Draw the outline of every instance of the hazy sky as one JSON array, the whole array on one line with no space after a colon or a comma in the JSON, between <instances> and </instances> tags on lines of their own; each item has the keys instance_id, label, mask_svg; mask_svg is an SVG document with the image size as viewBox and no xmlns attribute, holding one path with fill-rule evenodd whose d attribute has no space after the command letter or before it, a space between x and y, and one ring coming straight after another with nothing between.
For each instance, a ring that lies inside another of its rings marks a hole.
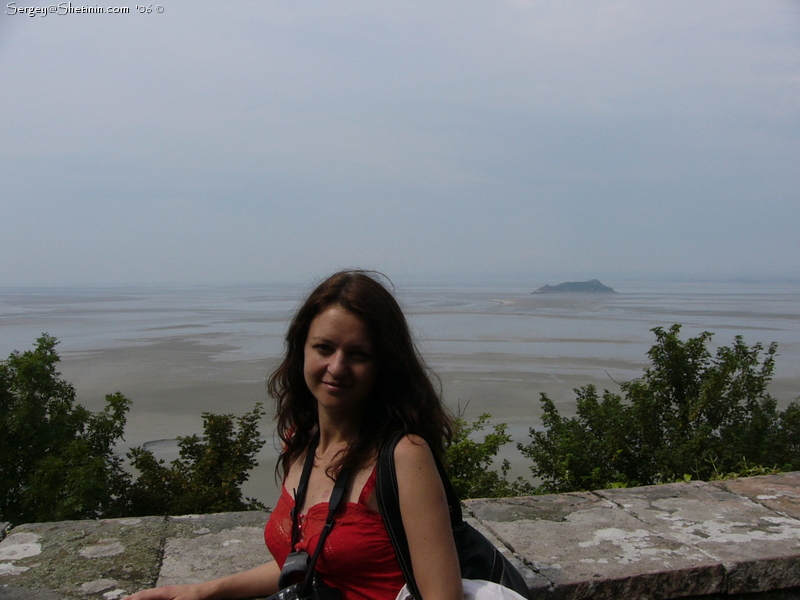
<instances>
[{"instance_id":1,"label":"hazy sky","mask_svg":"<svg viewBox=\"0 0 800 600\"><path fill-rule=\"evenodd\" d=\"M165 0L162 13L141 14L125 1L91 6L131 6L129 14L22 14L20 8L48 5L4 1L0 29L0 284L210 283L303 280L346 265L381 269L395 279L517 277L541 283L598 276L800 277L800 3L796 0L546 1L315 0L214 2Z\"/></svg>"}]
</instances>

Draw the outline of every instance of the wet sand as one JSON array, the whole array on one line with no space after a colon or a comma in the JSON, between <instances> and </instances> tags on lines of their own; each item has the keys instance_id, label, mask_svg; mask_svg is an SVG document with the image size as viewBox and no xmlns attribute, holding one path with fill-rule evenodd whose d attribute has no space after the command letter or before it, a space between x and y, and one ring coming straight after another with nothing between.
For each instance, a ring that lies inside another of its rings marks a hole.
<instances>
[{"instance_id":1,"label":"wet sand","mask_svg":"<svg viewBox=\"0 0 800 600\"><path fill-rule=\"evenodd\" d=\"M399 296L428 363L441 379L444 399L454 412L462 409L467 420L489 412L493 423L507 422L516 441L528 442L528 428L540 426L540 393L547 393L565 416L575 411L575 388L591 383L599 389L618 390L618 383L638 377L647 363L646 351L655 340L650 328L683 322L682 338L707 330L716 332L713 342L729 345L735 335L744 335L746 343L778 341L780 354L770 391L782 407L800 395L800 287L748 292L689 287L685 289L642 290L610 295L574 296L532 296L527 289L407 289ZM274 406L266 393L265 380L281 352L283 332L303 290L257 287L159 290L79 290L0 293L0 340L3 346L25 350L43 330L60 338L61 374L76 387L79 402L91 410L101 410L105 394L120 391L133 401L121 451L143 444L168 461L178 456L175 437L203 432L201 412L243 414L262 401L271 417ZM260 464L244 487L244 492L272 506L278 494L272 475L277 453L271 418L265 418L260 430L268 440L259 457ZM510 443L500 456L511 460L513 476L529 474L526 461Z\"/></svg>"},{"instance_id":2,"label":"wet sand","mask_svg":"<svg viewBox=\"0 0 800 600\"><path fill-rule=\"evenodd\" d=\"M266 392L266 372L275 365L271 360L217 360L219 354L234 348L223 344L210 345L177 337L149 344L99 350L90 352L62 353L61 374L76 387L78 401L90 410L102 410L105 394L120 391L133 402L127 422L124 442L117 448L122 454L132 447L143 445L168 462L179 457L175 437L203 433L202 412L239 415L252 410L258 401L264 404L270 415L262 421L260 431L268 440L258 457L259 463L244 487L245 494L272 506L277 498L272 472L277 453L271 440L273 432L272 413L274 404Z\"/></svg>"},{"instance_id":3,"label":"wet sand","mask_svg":"<svg viewBox=\"0 0 800 600\"><path fill-rule=\"evenodd\" d=\"M121 453L134 446L145 445L167 461L177 458L176 436L202 432L202 412L242 414L252 409L256 402L264 402L269 416L262 422L261 431L269 440L260 454L260 463L245 486L245 493L272 505L277 494L272 471L277 453L272 439L274 402L266 395L266 374L275 366L275 359L222 361L215 358L228 347L222 345L212 346L177 338L147 345L107 349L91 352L63 353L60 370L63 376L75 386L79 402L91 410L101 410L105 394L120 391L133 401L126 428L125 442L120 447ZM564 359L545 361L540 372L527 361L500 355L482 355L477 357L429 356L428 361L440 377L445 400L453 412L462 411L467 419L472 419L485 412L492 414L492 422L508 422L518 441L525 441L528 428L539 424L539 394L544 391L568 414L574 403L573 388L590 382L602 387L617 388L605 371L618 375L636 372L636 366L611 360L589 365L585 361ZM514 463L514 475L527 475L524 459L509 445L503 455ZM470 370L477 362L485 366L480 371Z\"/></svg>"},{"instance_id":4,"label":"wet sand","mask_svg":"<svg viewBox=\"0 0 800 600\"><path fill-rule=\"evenodd\" d=\"M229 347L198 344L193 341L176 338L146 345L64 355L61 370L63 376L76 386L79 402L91 410L102 409L104 394L120 391L133 401L121 451L144 444L167 461L177 458L176 436L202 432L202 412L242 414L252 409L256 402L264 402L268 414L261 426L262 434L269 440L259 455L259 464L244 487L245 494L273 506L279 491L273 480L273 469L277 455L276 443L272 440L274 403L266 394L265 377L275 364L275 359L223 361L214 358ZM492 414L491 423L507 423L516 442L528 442L528 429L541 425L540 393L547 393L564 415L573 415L575 407L574 388L591 383L601 390L619 391L618 383L640 375L645 364L614 359L538 358L491 354L462 356L433 354L426 359L440 377L445 401L454 413L461 411L467 419L473 419L485 412ZM499 458L508 458L512 465L511 476L529 476L527 462L516 449L515 444L508 444ZM785 404L791 399L782 393L797 393L800 388L800 378L777 380L771 392Z\"/></svg>"}]
</instances>

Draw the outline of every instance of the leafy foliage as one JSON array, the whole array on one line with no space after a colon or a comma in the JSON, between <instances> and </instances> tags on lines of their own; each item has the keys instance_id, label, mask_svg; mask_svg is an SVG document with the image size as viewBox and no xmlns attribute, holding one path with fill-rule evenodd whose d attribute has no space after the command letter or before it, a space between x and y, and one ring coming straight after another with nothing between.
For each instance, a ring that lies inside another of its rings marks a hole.
<instances>
[{"instance_id":1,"label":"leafy foliage","mask_svg":"<svg viewBox=\"0 0 800 600\"><path fill-rule=\"evenodd\" d=\"M38 339L34 351L12 352L7 360L0 362L0 519L13 523L155 514L177 514L240 510L264 507L255 500L242 498L240 487L256 464L255 455L265 442L259 438L258 423L264 412L260 404L243 416L203 414L205 437L191 436L179 438L180 458L167 467L147 450L135 447L128 455L139 474L135 481L124 468L122 459L114 453L115 445L122 437L131 402L120 393L107 395L105 409L94 413L75 403L75 388L62 378L56 368L59 358L54 337L44 334Z\"/></svg>"},{"instance_id":2,"label":"leafy foliage","mask_svg":"<svg viewBox=\"0 0 800 600\"><path fill-rule=\"evenodd\" d=\"M37 340L35 349L21 353L16 351L0 364L0 503L0 519L15 522L88 518L119 515L124 508L127 477L120 460L113 452L114 445L122 436L130 401L119 393L106 396L106 407L102 412L92 413L76 402L74 387L59 376L56 365L59 360L55 347L58 341L45 333Z\"/></svg>"},{"instance_id":3,"label":"leafy foliage","mask_svg":"<svg viewBox=\"0 0 800 600\"><path fill-rule=\"evenodd\" d=\"M781 414L766 389L772 375L777 347L773 342L765 351L761 343L748 347L738 335L732 345L720 347L713 356L706 346L713 335L706 332L682 342L679 337L680 324L669 329L655 328L656 342L647 354L652 363L641 378L621 385L622 396L605 390L601 398L592 384L577 389L577 415L573 418L563 418L546 394L542 394L544 432L530 431L532 443L519 446L520 452L533 460L532 473L543 480L542 491L549 492L595 489L614 486L645 485L693 478L710 479L734 472L744 472L757 468L800 469L800 407L794 402Z\"/></svg>"},{"instance_id":4,"label":"leafy foliage","mask_svg":"<svg viewBox=\"0 0 800 600\"><path fill-rule=\"evenodd\" d=\"M544 482L538 489L521 479L508 481L509 462L503 459L499 471L492 467L500 448L511 441L505 424L494 425L487 433L488 413L469 423L459 417L444 461L459 498L496 497L650 484L692 479L714 479L800 468L800 404L793 402L782 413L766 390L774 369L775 344L747 346L740 337L712 354L707 347L712 335L706 332L682 342L679 324L667 329L655 328L656 343L648 353L651 363L641 378L622 384L620 395L605 390L601 396L592 384L577 389L577 416L564 418L546 394L541 395L544 431L530 430L531 443L517 446L533 463L531 471ZM127 455L138 474L135 479L123 469L122 460L112 452L123 432L131 402L120 393L107 395L105 409L94 414L75 402L75 388L59 376L55 337L42 335L31 352L14 352L0 364L0 519L14 523L133 515L199 513L264 508L257 500L243 497L241 489L263 444L257 426L264 413L261 403L243 416L203 414L204 436L179 437L180 458L168 465L143 448L133 448Z\"/></svg>"},{"instance_id":5,"label":"leafy foliage","mask_svg":"<svg viewBox=\"0 0 800 600\"><path fill-rule=\"evenodd\" d=\"M445 458L447 471L459 499L502 497L523 495L531 491L530 486L520 479L511 483L506 478L510 465L508 460L503 460L499 472L490 468L501 446L512 441L507 432L507 424L495 424L491 432L486 434L481 442L474 441L471 436L483 430L490 416L483 413L476 421L468 424L461 416L455 420L453 440L447 449Z\"/></svg>"},{"instance_id":6,"label":"leafy foliage","mask_svg":"<svg viewBox=\"0 0 800 600\"><path fill-rule=\"evenodd\" d=\"M133 483L131 513L136 515L204 513L264 509L264 504L250 498L243 499L241 486L249 477L248 473L257 463L255 456L265 442L259 436L258 422L265 413L260 402L252 411L240 417L203 413L204 435L202 439L196 435L179 437L180 458L165 466L163 460L157 460L153 453L140 447L133 448L128 455L132 464L139 472L138 479Z\"/></svg>"}]
</instances>

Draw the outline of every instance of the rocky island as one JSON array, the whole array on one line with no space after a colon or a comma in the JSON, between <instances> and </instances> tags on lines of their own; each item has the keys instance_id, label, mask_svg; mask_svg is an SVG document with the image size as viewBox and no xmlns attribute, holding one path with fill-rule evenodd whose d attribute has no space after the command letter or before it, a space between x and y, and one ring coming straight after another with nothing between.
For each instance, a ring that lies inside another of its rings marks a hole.
<instances>
[{"instance_id":1,"label":"rocky island","mask_svg":"<svg viewBox=\"0 0 800 600\"><path fill-rule=\"evenodd\" d=\"M561 293L616 293L612 288L604 285L597 279L583 282L565 282L554 286L546 285L535 290L532 294Z\"/></svg>"}]
</instances>

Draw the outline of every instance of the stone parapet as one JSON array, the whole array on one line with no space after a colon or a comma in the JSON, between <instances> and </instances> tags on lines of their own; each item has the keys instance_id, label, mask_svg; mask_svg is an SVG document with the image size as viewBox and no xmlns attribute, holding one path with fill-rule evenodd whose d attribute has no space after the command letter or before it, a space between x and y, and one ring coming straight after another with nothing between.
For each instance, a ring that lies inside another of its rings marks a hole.
<instances>
[{"instance_id":1,"label":"stone parapet","mask_svg":"<svg viewBox=\"0 0 800 600\"><path fill-rule=\"evenodd\" d=\"M699 482L543 496L465 501L468 519L502 549L522 571L536 600L628 599L783 600L800 599L800 472L709 483ZM26 524L9 529L0 543L0 600L90 598L115 600L141 588L172 583L198 582L256 566L271 559L263 543L263 527L269 515L263 512Z\"/></svg>"},{"instance_id":2,"label":"stone parapet","mask_svg":"<svg viewBox=\"0 0 800 600\"><path fill-rule=\"evenodd\" d=\"M526 564L528 581L535 598L566 600L634 598L731 597L784 590L782 597L800 598L800 497L800 472L711 483L698 482L532 497L466 501L466 506L471 515Z\"/></svg>"}]
</instances>

